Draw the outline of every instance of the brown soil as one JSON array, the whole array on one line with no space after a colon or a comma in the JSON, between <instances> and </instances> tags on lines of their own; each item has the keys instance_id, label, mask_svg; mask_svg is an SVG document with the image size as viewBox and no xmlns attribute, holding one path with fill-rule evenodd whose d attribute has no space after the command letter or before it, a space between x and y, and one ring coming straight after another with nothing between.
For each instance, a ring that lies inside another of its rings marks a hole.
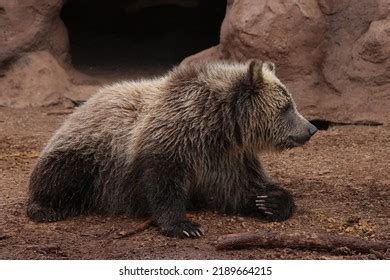
<instances>
[{"instance_id":1,"label":"brown soil","mask_svg":"<svg viewBox=\"0 0 390 280\"><path fill-rule=\"evenodd\" d=\"M314 259L366 259L375 258L374 254L342 254L343 250L336 252L320 252L286 249L251 249L236 251L215 251L214 244L218 236L229 233L267 229L285 231L328 232L376 240L390 239L389 214L390 180L389 164L390 152L390 127L346 126L334 126L325 131L320 131L307 146L277 154L267 154L264 159L265 165L271 174L293 192L299 209L292 219L279 223L267 223L257 219L223 215L206 211L188 214L196 221L201 223L206 230L206 235L198 240L177 240L161 236L155 228L150 228L129 238L115 239L118 233L135 226L138 221L124 217L114 217L84 216L48 224L35 224L26 218L24 206L26 199L28 177L33 165L46 142L65 117L52 109L21 110L0 108L0 259Z\"/></svg>"}]
</instances>

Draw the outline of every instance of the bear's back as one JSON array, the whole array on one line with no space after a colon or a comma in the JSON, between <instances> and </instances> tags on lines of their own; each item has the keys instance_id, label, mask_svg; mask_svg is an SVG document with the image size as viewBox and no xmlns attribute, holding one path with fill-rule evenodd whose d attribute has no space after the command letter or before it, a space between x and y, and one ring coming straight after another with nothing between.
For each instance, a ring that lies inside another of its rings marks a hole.
<instances>
[{"instance_id":1,"label":"bear's back","mask_svg":"<svg viewBox=\"0 0 390 280\"><path fill-rule=\"evenodd\" d=\"M107 153L116 156L122 154L123 149L131 149L131 142L134 138L133 131L138 122L146 115L148 110L156 102L164 84L164 79L155 80L146 80L130 82L123 82L104 87L101 89L84 104L77 109L64 123L56 133L48 144L43 153L44 154L54 150L83 150L84 154L90 152L96 154L97 157L107 158Z\"/></svg>"}]
</instances>

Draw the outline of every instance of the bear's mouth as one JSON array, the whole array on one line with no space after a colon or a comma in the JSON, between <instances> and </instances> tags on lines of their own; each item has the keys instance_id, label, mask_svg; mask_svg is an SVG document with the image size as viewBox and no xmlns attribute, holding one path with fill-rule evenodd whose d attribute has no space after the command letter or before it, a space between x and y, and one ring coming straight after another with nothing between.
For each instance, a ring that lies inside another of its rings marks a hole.
<instances>
[{"instance_id":1,"label":"bear's mouth","mask_svg":"<svg viewBox=\"0 0 390 280\"><path fill-rule=\"evenodd\" d=\"M286 148L288 149L292 149L293 148L302 146L305 143L300 143L296 141L291 139L291 140L289 139L286 144Z\"/></svg>"},{"instance_id":2,"label":"bear's mouth","mask_svg":"<svg viewBox=\"0 0 390 280\"><path fill-rule=\"evenodd\" d=\"M278 145L277 146L278 149L283 150L290 149L302 146L304 143L299 142L290 137L289 136L286 140Z\"/></svg>"}]
</instances>

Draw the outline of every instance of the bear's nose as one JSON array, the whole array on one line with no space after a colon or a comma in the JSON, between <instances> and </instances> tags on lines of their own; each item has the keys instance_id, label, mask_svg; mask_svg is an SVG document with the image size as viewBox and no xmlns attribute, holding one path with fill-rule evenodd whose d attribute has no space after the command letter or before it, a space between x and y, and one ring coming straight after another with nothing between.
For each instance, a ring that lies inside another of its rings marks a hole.
<instances>
[{"instance_id":1,"label":"bear's nose","mask_svg":"<svg viewBox=\"0 0 390 280\"><path fill-rule=\"evenodd\" d=\"M313 124L309 123L309 132L310 136L313 136L318 130Z\"/></svg>"}]
</instances>

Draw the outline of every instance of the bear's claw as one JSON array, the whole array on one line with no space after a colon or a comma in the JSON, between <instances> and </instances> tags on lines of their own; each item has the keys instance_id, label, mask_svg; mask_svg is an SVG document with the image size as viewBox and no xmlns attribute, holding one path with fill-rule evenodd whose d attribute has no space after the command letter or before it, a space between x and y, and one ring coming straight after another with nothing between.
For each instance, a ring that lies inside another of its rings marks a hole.
<instances>
[{"instance_id":1,"label":"bear's claw","mask_svg":"<svg viewBox=\"0 0 390 280\"><path fill-rule=\"evenodd\" d=\"M186 238L196 238L201 236L205 233L204 232L200 225L196 223L192 222L188 220L184 220L176 223L172 225L168 226L162 228L162 233L167 236L171 237Z\"/></svg>"},{"instance_id":2,"label":"bear's claw","mask_svg":"<svg viewBox=\"0 0 390 280\"><path fill-rule=\"evenodd\" d=\"M265 190L268 195L264 195L264 194L256 196L255 203L256 207L263 214L265 219L272 221L280 221L285 220L292 216L295 206L293 199L290 193L286 190L280 187L273 185L268 185Z\"/></svg>"}]
</instances>

